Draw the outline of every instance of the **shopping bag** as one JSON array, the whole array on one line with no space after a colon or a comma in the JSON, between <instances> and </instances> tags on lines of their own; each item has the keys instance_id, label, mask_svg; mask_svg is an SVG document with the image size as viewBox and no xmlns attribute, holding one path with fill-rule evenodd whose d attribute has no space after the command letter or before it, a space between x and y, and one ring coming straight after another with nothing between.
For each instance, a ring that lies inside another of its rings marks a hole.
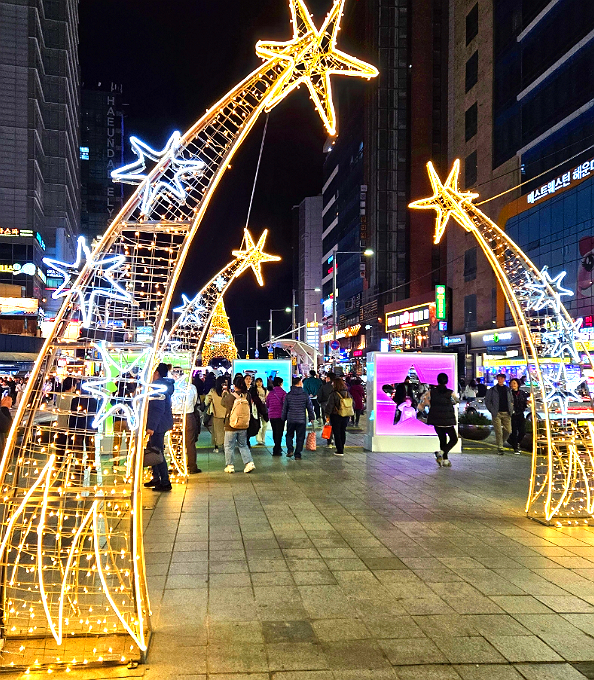
<instances>
[{"instance_id":1,"label":"shopping bag","mask_svg":"<svg viewBox=\"0 0 594 680\"><path fill-rule=\"evenodd\" d=\"M143 460L143 466L146 467L152 466L160 464L164 461L164 453L157 448L150 445L147 445L144 451Z\"/></svg>"},{"instance_id":2,"label":"shopping bag","mask_svg":"<svg viewBox=\"0 0 594 680\"><path fill-rule=\"evenodd\" d=\"M322 435L321 435L323 439L330 440L332 435L332 427L329 423L325 424L322 431Z\"/></svg>"},{"instance_id":3,"label":"shopping bag","mask_svg":"<svg viewBox=\"0 0 594 680\"><path fill-rule=\"evenodd\" d=\"M311 451L315 451L316 449L316 434L314 429L312 428L310 432L308 433L306 441L306 450Z\"/></svg>"}]
</instances>

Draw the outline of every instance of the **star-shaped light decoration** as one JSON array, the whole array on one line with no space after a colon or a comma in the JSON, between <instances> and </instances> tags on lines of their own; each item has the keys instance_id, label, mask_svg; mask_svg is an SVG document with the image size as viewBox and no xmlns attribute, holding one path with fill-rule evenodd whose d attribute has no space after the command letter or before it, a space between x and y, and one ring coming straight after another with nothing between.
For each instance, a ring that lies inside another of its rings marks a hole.
<instances>
[{"instance_id":1,"label":"star-shaped light decoration","mask_svg":"<svg viewBox=\"0 0 594 680\"><path fill-rule=\"evenodd\" d=\"M436 229L434 237L434 243L439 244L451 215L461 213L466 216L462 206L471 202L480 195L473 192L463 192L458 189L458 182L460 167L460 161L456 160L446 181L442 184L432 162L427 162L427 168L432 188L434 192L432 197L415 201L409 204L409 208L416 209L433 209L437 211L436 224ZM459 220L461 225L469 231L463 220Z\"/></svg>"},{"instance_id":2,"label":"star-shaped light decoration","mask_svg":"<svg viewBox=\"0 0 594 680\"><path fill-rule=\"evenodd\" d=\"M200 315L206 309L202 301L202 297L199 292L193 299L189 299L185 294L182 294L182 305L173 309L173 311L182 315L183 319L183 325L192 324L202 324L202 319Z\"/></svg>"},{"instance_id":3,"label":"star-shaped light decoration","mask_svg":"<svg viewBox=\"0 0 594 680\"><path fill-rule=\"evenodd\" d=\"M581 317L574 321L568 321L563 315L559 314L556 319L557 330L553 331L547 331L542 334L544 344L543 353L546 356L563 358L567 353L575 363L581 363L581 358L577 346L578 342L581 342L579 337L583 321Z\"/></svg>"},{"instance_id":4,"label":"star-shaped light decoration","mask_svg":"<svg viewBox=\"0 0 594 680\"><path fill-rule=\"evenodd\" d=\"M87 392L99 400L98 409L91 426L98 429L107 418L115 413L119 412L125 416L131 431L139 428L142 403L145 398L161 398L167 390L166 385L158 385L151 383L152 355L152 347L148 347L136 358L130 363L126 363L125 357L119 356L117 362L109 352L105 341L100 341L92 344L100 355L103 366L103 377L90 379L82 383L81 390ZM114 393L117 389L117 383L126 373L135 376L129 379L139 383L141 387L134 396L122 398L114 397Z\"/></svg>"},{"instance_id":5,"label":"star-shaped light decoration","mask_svg":"<svg viewBox=\"0 0 594 680\"><path fill-rule=\"evenodd\" d=\"M572 401L582 402L582 398L576 389L587 380L583 375L568 376L565 363L561 362L555 374L543 373L543 380L547 389L546 396L546 401L548 405L557 403L561 412L562 417L566 418L568 414L569 403Z\"/></svg>"},{"instance_id":6,"label":"star-shaped light decoration","mask_svg":"<svg viewBox=\"0 0 594 680\"><path fill-rule=\"evenodd\" d=\"M184 183L186 177L202 174L205 164L202 160L185 160L177 156L181 145L181 134L176 131L171 136L162 151L156 151L134 136L130 138L132 149L137 157L136 161L111 172L111 176L114 181L132 184L139 184L146 181L139 210L143 216L149 216L155 204L161 195L166 195L181 203L186 199L187 193ZM162 173L156 176L154 183L149 182L149 176L146 172L146 162L147 158L163 166L163 171L169 163L174 171L172 183L160 179Z\"/></svg>"},{"instance_id":7,"label":"star-shaped light decoration","mask_svg":"<svg viewBox=\"0 0 594 680\"><path fill-rule=\"evenodd\" d=\"M286 71L273 88L267 99L266 110L269 111L294 89L305 84L329 134L336 135L336 117L333 102L330 76L334 74L363 77L369 79L378 75L378 70L369 64L346 54L336 48L336 42L342 16L345 0L335 0L333 6L318 32L303 0L290 0L293 28L293 39L287 42L257 42L256 53L264 59L276 59L280 57L287 62Z\"/></svg>"},{"instance_id":8,"label":"star-shaped light decoration","mask_svg":"<svg viewBox=\"0 0 594 680\"><path fill-rule=\"evenodd\" d=\"M228 282L223 275L219 275L214 282L214 284L219 292L221 292Z\"/></svg>"},{"instance_id":9,"label":"star-shaped light decoration","mask_svg":"<svg viewBox=\"0 0 594 680\"><path fill-rule=\"evenodd\" d=\"M243 266L235 273L235 279L250 265L260 286L264 285L261 267L263 263L267 262L280 261L280 257L271 255L264 252L264 247L268 232L268 230L264 230L256 245L248 229L244 229L245 241L245 249L232 251L233 256L243 261Z\"/></svg>"},{"instance_id":10,"label":"star-shaped light decoration","mask_svg":"<svg viewBox=\"0 0 594 680\"><path fill-rule=\"evenodd\" d=\"M98 298L102 297L123 302L134 302L133 297L114 277L118 271L123 274L122 267L127 259L125 255L107 255L101 260L95 260L87 245L84 237L80 236L77 241L77 253L75 261L71 263L66 263L50 258L43 258L43 262L50 268L54 269L65 279L52 295L52 298L57 299L67 296L70 292L78 298L83 328L87 328L91 326ZM72 285L72 281L77 278L87 264L93 269L93 287L87 286L80 289ZM101 287L95 277L102 279L108 283L108 287Z\"/></svg>"},{"instance_id":11,"label":"star-shaped light decoration","mask_svg":"<svg viewBox=\"0 0 594 680\"><path fill-rule=\"evenodd\" d=\"M526 309L538 311L550 307L554 309L555 313L560 314L561 300L561 296L573 296L574 292L562 286L561 283L566 275L565 270L553 278L549 273L547 265L541 269L542 281L538 283L530 280L526 283L525 290L528 299ZM548 291L552 288L552 294Z\"/></svg>"}]
</instances>

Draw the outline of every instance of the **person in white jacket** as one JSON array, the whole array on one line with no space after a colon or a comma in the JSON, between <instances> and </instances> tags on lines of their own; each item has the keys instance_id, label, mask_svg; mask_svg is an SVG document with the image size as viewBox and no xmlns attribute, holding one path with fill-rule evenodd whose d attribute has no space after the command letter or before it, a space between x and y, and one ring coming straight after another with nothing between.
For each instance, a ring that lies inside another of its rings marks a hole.
<instances>
[{"instance_id":1,"label":"person in white jacket","mask_svg":"<svg viewBox=\"0 0 594 680\"><path fill-rule=\"evenodd\" d=\"M196 454L196 439L200 431L198 422L195 413L195 408L198 401L198 396L196 386L190 382L187 382L182 369L176 367L172 371L176 378L176 388L172 397L172 413L179 415L185 415L185 427L184 436L186 452L187 468L189 474L196 474L201 472L197 465ZM178 391L177 387L178 383L181 387Z\"/></svg>"}]
</instances>

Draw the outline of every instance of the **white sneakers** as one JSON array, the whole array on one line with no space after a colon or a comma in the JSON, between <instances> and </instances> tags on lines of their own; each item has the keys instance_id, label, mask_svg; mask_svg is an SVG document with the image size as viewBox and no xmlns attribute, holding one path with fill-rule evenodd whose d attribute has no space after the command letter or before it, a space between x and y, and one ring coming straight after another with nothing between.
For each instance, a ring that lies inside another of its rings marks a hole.
<instances>
[{"instance_id":1,"label":"white sneakers","mask_svg":"<svg viewBox=\"0 0 594 680\"><path fill-rule=\"evenodd\" d=\"M225 473L234 473L234 465L227 465L224 470Z\"/></svg>"},{"instance_id":2,"label":"white sneakers","mask_svg":"<svg viewBox=\"0 0 594 680\"><path fill-rule=\"evenodd\" d=\"M451 467L451 461L448 459L444 459L442 464L444 468L445 467Z\"/></svg>"},{"instance_id":3,"label":"white sneakers","mask_svg":"<svg viewBox=\"0 0 594 680\"><path fill-rule=\"evenodd\" d=\"M248 462L250 463L247 463L244 469L244 473L249 473L255 470L255 464L252 462Z\"/></svg>"},{"instance_id":4,"label":"white sneakers","mask_svg":"<svg viewBox=\"0 0 594 680\"><path fill-rule=\"evenodd\" d=\"M441 451L435 451L434 455L435 455L437 465L440 467L442 467L443 463L443 455Z\"/></svg>"}]
</instances>

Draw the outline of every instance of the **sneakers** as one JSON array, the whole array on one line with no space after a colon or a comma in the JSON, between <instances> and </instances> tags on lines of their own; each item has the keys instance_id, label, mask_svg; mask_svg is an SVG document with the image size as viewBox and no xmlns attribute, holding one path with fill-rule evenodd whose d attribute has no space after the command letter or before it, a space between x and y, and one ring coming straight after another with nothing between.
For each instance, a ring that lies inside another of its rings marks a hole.
<instances>
[{"instance_id":1,"label":"sneakers","mask_svg":"<svg viewBox=\"0 0 594 680\"><path fill-rule=\"evenodd\" d=\"M157 481L154 479L153 479L148 482L144 483L144 487L147 488L149 488L157 486Z\"/></svg>"},{"instance_id":2,"label":"sneakers","mask_svg":"<svg viewBox=\"0 0 594 680\"><path fill-rule=\"evenodd\" d=\"M443 459L442 467L451 467L451 461L448 459Z\"/></svg>"},{"instance_id":3,"label":"sneakers","mask_svg":"<svg viewBox=\"0 0 594 680\"><path fill-rule=\"evenodd\" d=\"M519 447L514 449L514 454L519 455L521 455L521 451Z\"/></svg>"},{"instance_id":4,"label":"sneakers","mask_svg":"<svg viewBox=\"0 0 594 680\"><path fill-rule=\"evenodd\" d=\"M293 450L289 451L287 451L286 455L288 458L293 456L294 454Z\"/></svg>"},{"instance_id":5,"label":"sneakers","mask_svg":"<svg viewBox=\"0 0 594 680\"><path fill-rule=\"evenodd\" d=\"M234 465L227 465L224 470L225 473L234 473Z\"/></svg>"},{"instance_id":6,"label":"sneakers","mask_svg":"<svg viewBox=\"0 0 594 680\"><path fill-rule=\"evenodd\" d=\"M441 451L435 451L434 453L436 460L437 465L440 467L444 466L443 465L443 455Z\"/></svg>"},{"instance_id":7,"label":"sneakers","mask_svg":"<svg viewBox=\"0 0 594 680\"><path fill-rule=\"evenodd\" d=\"M172 485L170 484L165 485L157 484L152 489L152 491L157 492L168 492L172 491Z\"/></svg>"},{"instance_id":8,"label":"sneakers","mask_svg":"<svg viewBox=\"0 0 594 680\"><path fill-rule=\"evenodd\" d=\"M335 456L344 457L344 453L340 453L336 451L334 453Z\"/></svg>"},{"instance_id":9,"label":"sneakers","mask_svg":"<svg viewBox=\"0 0 594 680\"><path fill-rule=\"evenodd\" d=\"M498 451L498 455L504 455L504 450L503 448L499 448Z\"/></svg>"},{"instance_id":10,"label":"sneakers","mask_svg":"<svg viewBox=\"0 0 594 680\"><path fill-rule=\"evenodd\" d=\"M250 463L247 463L244 469L244 473L249 473L255 470L255 464L252 462L248 462Z\"/></svg>"},{"instance_id":11,"label":"sneakers","mask_svg":"<svg viewBox=\"0 0 594 680\"><path fill-rule=\"evenodd\" d=\"M219 449L218 446L215 446L213 449L213 453L219 453Z\"/></svg>"},{"instance_id":12,"label":"sneakers","mask_svg":"<svg viewBox=\"0 0 594 680\"><path fill-rule=\"evenodd\" d=\"M301 454L295 454L294 459L297 460L301 460L302 458Z\"/></svg>"}]
</instances>

